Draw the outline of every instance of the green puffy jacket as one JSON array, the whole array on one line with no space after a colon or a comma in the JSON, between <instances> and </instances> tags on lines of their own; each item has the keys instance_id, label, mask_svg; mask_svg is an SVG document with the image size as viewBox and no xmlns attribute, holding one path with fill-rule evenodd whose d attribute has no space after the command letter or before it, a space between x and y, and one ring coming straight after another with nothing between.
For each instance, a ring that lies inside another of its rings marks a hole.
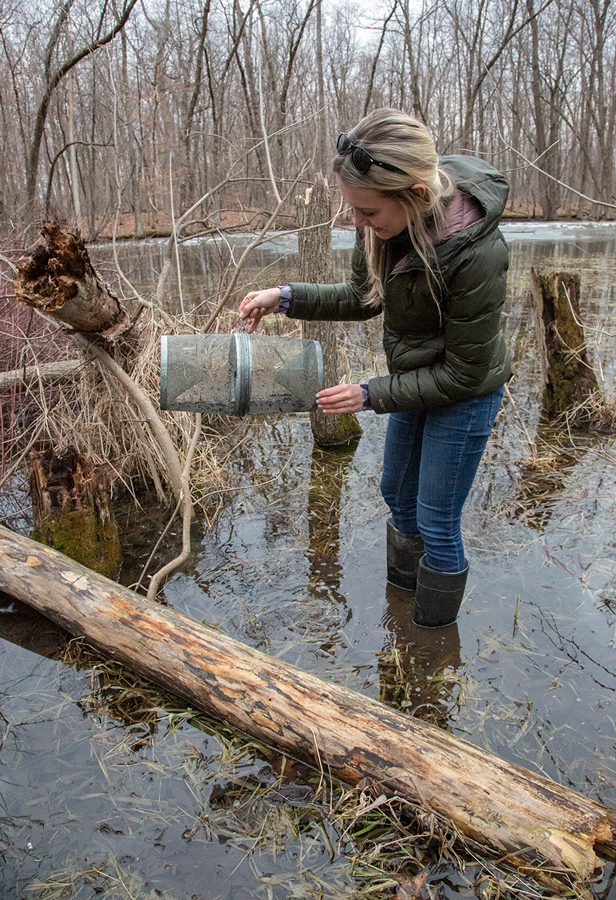
<instances>
[{"instance_id":1,"label":"green puffy jacket","mask_svg":"<svg viewBox=\"0 0 616 900\"><path fill-rule=\"evenodd\" d=\"M474 157L451 156L440 158L440 164L453 178L459 189L474 198L485 211L485 217L435 247L442 282L436 289L438 304L432 295L421 258L413 250L387 279L383 307L370 307L361 302L367 291L367 274L360 233L353 253L351 278L347 283L332 285L291 283L292 295L288 316L311 320L366 320L383 312L383 342L390 375L369 379L369 397L375 412L415 411L461 401L492 392L503 385L511 376L511 362L500 328L500 313L505 299L508 262L507 247L498 225L508 194L508 186L503 176L487 163Z\"/></svg>"}]
</instances>

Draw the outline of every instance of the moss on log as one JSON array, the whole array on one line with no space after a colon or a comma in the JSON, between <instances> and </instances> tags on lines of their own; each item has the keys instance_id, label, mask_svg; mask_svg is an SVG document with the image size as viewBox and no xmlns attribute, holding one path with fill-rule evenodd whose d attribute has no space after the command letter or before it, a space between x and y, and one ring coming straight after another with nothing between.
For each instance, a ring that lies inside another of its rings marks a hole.
<instances>
[{"instance_id":1,"label":"moss on log","mask_svg":"<svg viewBox=\"0 0 616 900\"><path fill-rule=\"evenodd\" d=\"M544 384L543 411L548 418L553 418L585 402L589 396L598 390L597 380L589 361L579 307L580 295L580 278L579 274L559 272L543 273L531 268L531 289L540 335Z\"/></svg>"}]
</instances>

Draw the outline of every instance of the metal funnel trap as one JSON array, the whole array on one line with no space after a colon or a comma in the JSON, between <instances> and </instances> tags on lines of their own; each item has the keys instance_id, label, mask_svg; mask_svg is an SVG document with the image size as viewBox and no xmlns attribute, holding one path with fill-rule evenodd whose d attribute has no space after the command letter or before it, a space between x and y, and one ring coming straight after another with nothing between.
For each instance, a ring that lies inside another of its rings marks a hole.
<instances>
[{"instance_id":1,"label":"metal funnel trap","mask_svg":"<svg viewBox=\"0 0 616 900\"><path fill-rule=\"evenodd\" d=\"M310 411L316 409L316 393L323 387L323 363L321 346L317 341L237 332L232 334L162 336L161 343L160 397L162 409L237 416Z\"/></svg>"}]
</instances>

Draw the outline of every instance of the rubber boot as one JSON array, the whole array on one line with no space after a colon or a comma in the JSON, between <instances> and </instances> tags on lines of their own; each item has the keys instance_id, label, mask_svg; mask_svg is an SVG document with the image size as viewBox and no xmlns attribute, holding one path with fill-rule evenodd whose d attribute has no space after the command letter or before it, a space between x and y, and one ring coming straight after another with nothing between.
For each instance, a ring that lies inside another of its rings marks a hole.
<instances>
[{"instance_id":1,"label":"rubber boot","mask_svg":"<svg viewBox=\"0 0 616 900\"><path fill-rule=\"evenodd\" d=\"M454 573L440 572L428 568L425 564L425 555L419 560L413 622L417 625L428 628L436 628L452 624L456 619L463 597L468 574L468 562L463 570Z\"/></svg>"},{"instance_id":2,"label":"rubber boot","mask_svg":"<svg viewBox=\"0 0 616 900\"><path fill-rule=\"evenodd\" d=\"M414 591L416 585L419 560L424 554L423 541L419 535L405 535L394 526L392 519L387 519L387 576L390 583L405 590Z\"/></svg>"}]
</instances>

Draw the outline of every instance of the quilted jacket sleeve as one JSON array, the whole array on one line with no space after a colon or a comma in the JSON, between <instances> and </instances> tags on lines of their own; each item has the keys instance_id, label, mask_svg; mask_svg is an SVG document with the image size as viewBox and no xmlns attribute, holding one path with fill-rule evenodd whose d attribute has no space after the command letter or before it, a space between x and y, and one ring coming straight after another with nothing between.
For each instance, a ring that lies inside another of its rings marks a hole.
<instances>
[{"instance_id":1,"label":"quilted jacket sleeve","mask_svg":"<svg viewBox=\"0 0 616 900\"><path fill-rule=\"evenodd\" d=\"M381 306L366 306L362 301L369 289L367 269L363 252L361 235L358 235L352 257L352 268L350 280L344 283L329 285L321 284L291 283L292 298L287 315L291 317L306 320L367 320L381 313Z\"/></svg>"}]
</instances>

